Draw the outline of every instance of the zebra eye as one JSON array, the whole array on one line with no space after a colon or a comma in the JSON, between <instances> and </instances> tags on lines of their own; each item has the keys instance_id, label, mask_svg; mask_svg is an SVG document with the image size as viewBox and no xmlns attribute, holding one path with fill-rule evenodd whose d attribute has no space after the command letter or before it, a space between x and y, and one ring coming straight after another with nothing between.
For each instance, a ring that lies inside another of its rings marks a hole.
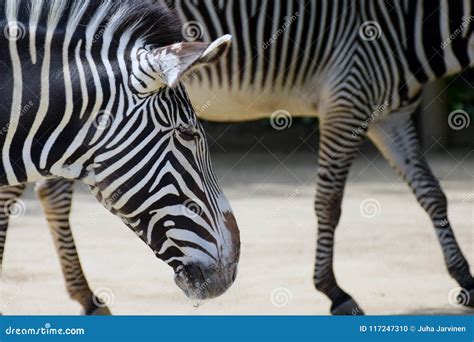
<instances>
[{"instance_id":1,"label":"zebra eye","mask_svg":"<svg viewBox=\"0 0 474 342\"><path fill-rule=\"evenodd\" d=\"M186 126L180 126L178 129L178 131L180 135L184 140L189 141L197 140L200 137L198 129L196 127L192 126L184 127Z\"/></svg>"}]
</instances>

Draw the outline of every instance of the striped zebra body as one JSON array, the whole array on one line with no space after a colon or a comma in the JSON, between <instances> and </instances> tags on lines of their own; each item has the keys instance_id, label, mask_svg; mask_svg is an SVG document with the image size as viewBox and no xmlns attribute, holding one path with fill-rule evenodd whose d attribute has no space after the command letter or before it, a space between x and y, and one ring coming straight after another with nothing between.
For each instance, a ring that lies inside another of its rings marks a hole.
<instances>
[{"instance_id":1,"label":"striped zebra body","mask_svg":"<svg viewBox=\"0 0 474 342\"><path fill-rule=\"evenodd\" d=\"M318 239L314 277L315 286L332 300L331 312L335 314L361 314L363 309L338 285L333 271L334 233L339 221L345 184L352 161L365 137L369 137L400 176L404 178L431 219L440 242L450 275L471 295L462 304L474 307L474 281L467 262L456 241L447 216L447 201L438 181L427 164L417 137L412 115L419 106L421 91L426 83L457 73L474 65L474 0L435 1L429 0L385 2L368 0L304 1L193 1L178 0L167 2L177 11L183 23L183 33L189 30L188 39L193 40L197 31L206 41L222 33L229 33L237 38L226 60L200 73L189 82L188 90L197 108L205 108L200 113L201 118L218 121L242 121L269 117L276 121L282 112L292 116L310 116L320 118L319 168L315 209L318 219Z\"/></svg>"},{"instance_id":2,"label":"striped zebra body","mask_svg":"<svg viewBox=\"0 0 474 342\"><path fill-rule=\"evenodd\" d=\"M77 179L90 186L98 199L108 210L116 215L144 241L157 256L173 268L177 285L191 298L208 298L220 295L230 286L235 278L240 243L238 230L229 205L221 191L211 167L206 140L181 80L193 67L210 63L222 56L228 48L230 36L222 37L211 44L182 42L176 17L165 7L148 1L5 0L0 7L0 19L5 37L1 40L0 63L2 67L0 97L2 104L0 111L2 161L0 165L0 185L14 185L57 177ZM56 191L64 194L63 200L70 200L70 188L66 191L63 184L56 182ZM46 210L64 209L48 202ZM204 282L213 284L203 288ZM86 310L94 309L90 303Z\"/></svg>"},{"instance_id":3,"label":"striped zebra body","mask_svg":"<svg viewBox=\"0 0 474 342\"><path fill-rule=\"evenodd\" d=\"M358 108L364 120L383 105L383 113L394 113L406 107L412 108L417 103L423 84L458 72L472 65L474 58L474 38L471 17L474 13L472 0L444 1L396 1L390 7L382 1L320 0L306 1L201 1L171 0L167 3L174 7L183 22L183 34L190 40L200 38L207 42L222 34L229 33L235 37L233 47L226 59L200 73L188 83L188 90L197 108L205 108L199 117L214 121L238 121L268 118L275 110L283 109L295 116L310 116L324 118L331 112L331 106L336 102L359 100L369 108ZM461 30L451 43L447 43L456 30Z\"/></svg>"},{"instance_id":4,"label":"striped zebra body","mask_svg":"<svg viewBox=\"0 0 474 342\"><path fill-rule=\"evenodd\" d=\"M328 0L297 1L217 0L166 0L181 18L183 35L190 41L201 38L207 42L225 33L232 34L235 41L226 59L196 74L186 85L201 118L216 121L243 121L271 117L273 113L284 111L294 116L311 116L320 118L320 149L317 191L315 206L318 219L318 243L314 278L315 286L332 300L331 311L336 314L358 314L363 312L355 301L337 285L332 266L335 229L339 221L345 184L352 161L365 137L369 137L394 168L407 182L421 205L430 216L442 246L449 272L466 291L474 291L474 282L467 263L458 246L448 220L446 197L423 156L414 127L412 114L419 105L421 91L426 83L458 72L474 64L474 5L472 0L431 1L427 0L372 1ZM463 304L473 306L472 300Z\"/></svg>"}]
</instances>

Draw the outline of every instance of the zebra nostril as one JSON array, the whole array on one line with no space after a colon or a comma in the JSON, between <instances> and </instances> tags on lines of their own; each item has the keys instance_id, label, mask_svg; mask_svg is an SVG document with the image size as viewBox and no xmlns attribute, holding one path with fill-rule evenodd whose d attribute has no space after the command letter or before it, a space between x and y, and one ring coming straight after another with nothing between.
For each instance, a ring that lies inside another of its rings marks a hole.
<instances>
[{"instance_id":1,"label":"zebra nostril","mask_svg":"<svg viewBox=\"0 0 474 342\"><path fill-rule=\"evenodd\" d=\"M200 265L193 264L189 264L184 266L183 271L183 275L187 278L190 283L194 285L196 284L200 284L205 281L204 280L205 278L203 270Z\"/></svg>"},{"instance_id":2,"label":"zebra nostril","mask_svg":"<svg viewBox=\"0 0 474 342\"><path fill-rule=\"evenodd\" d=\"M174 271L177 275L182 273L184 269L184 266L183 265L179 265Z\"/></svg>"},{"instance_id":3,"label":"zebra nostril","mask_svg":"<svg viewBox=\"0 0 474 342\"><path fill-rule=\"evenodd\" d=\"M237 267L235 267L232 275L232 282L234 282L236 280L238 271L237 272Z\"/></svg>"},{"instance_id":4,"label":"zebra nostril","mask_svg":"<svg viewBox=\"0 0 474 342\"><path fill-rule=\"evenodd\" d=\"M198 271L199 269L199 274L202 279L203 283L204 282L206 281L206 277L204 272L201 266L197 266Z\"/></svg>"}]
</instances>

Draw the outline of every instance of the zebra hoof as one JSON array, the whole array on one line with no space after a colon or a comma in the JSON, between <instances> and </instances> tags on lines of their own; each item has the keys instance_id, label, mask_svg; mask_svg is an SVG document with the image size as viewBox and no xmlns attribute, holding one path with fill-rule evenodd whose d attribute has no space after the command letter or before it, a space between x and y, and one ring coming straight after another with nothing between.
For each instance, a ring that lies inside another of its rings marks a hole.
<instances>
[{"instance_id":1,"label":"zebra hoof","mask_svg":"<svg viewBox=\"0 0 474 342\"><path fill-rule=\"evenodd\" d=\"M107 306L103 307L98 308L91 313L91 315L96 316L107 316L112 315L112 314L110 310Z\"/></svg>"},{"instance_id":2,"label":"zebra hoof","mask_svg":"<svg viewBox=\"0 0 474 342\"><path fill-rule=\"evenodd\" d=\"M335 307L334 308L334 304L331 308L331 314L334 315L342 315L353 316L364 315L364 312L357 303L356 301L351 298Z\"/></svg>"},{"instance_id":3,"label":"zebra hoof","mask_svg":"<svg viewBox=\"0 0 474 342\"><path fill-rule=\"evenodd\" d=\"M97 307L92 310L87 310L83 309L81 313L82 315L89 316L107 316L112 315L111 311L110 310L107 306L102 306L104 307Z\"/></svg>"}]
</instances>

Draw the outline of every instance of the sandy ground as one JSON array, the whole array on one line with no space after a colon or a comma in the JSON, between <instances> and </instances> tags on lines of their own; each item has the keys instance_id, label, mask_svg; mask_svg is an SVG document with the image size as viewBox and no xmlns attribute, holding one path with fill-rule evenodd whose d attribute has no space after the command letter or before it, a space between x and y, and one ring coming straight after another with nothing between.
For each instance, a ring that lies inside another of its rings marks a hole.
<instances>
[{"instance_id":1,"label":"sandy ground","mask_svg":"<svg viewBox=\"0 0 474 342\"><path fill-rule=\"evenodd\" d=\"M245 155L231 154L214 156L215 169L230 200L239 223L243 242L239 276L233 287L223 296L195 307L174 284L171 269L152 255L148 248L115 218L98 205L89 193L78 185L72 216L72 223L86 275L94 289L106 288L112 294L110 307L115 314L189 314L194 315L217 314L327 314L330 302L313 288L312 275L316 235L316 223L312 205L315 188L316 156L311 154L298 154L291 157L268 154ZM342 219L338 230L335 269L340 284L358 301L368 314L470 314L474 312L457 308L450 304L449 294L457 285L446 272L440 248L429 220L404 183L398 178L381 157L374 154L369 156L360 155L352 171L344 202ZM25 197L26 215L12 221L6 253L0 304L5 314L79 314L80 307L68 298L51 239L39 206L30 188ZM474 191L474 153L459 152L455 154L444 153L430 157L431 165L440 179L449 199L451 220L461 246L470 263L474 265L474 208L472 195ZM375 217L361 214L361 203L379 203Z\"/></svg>"}]
</instances>

